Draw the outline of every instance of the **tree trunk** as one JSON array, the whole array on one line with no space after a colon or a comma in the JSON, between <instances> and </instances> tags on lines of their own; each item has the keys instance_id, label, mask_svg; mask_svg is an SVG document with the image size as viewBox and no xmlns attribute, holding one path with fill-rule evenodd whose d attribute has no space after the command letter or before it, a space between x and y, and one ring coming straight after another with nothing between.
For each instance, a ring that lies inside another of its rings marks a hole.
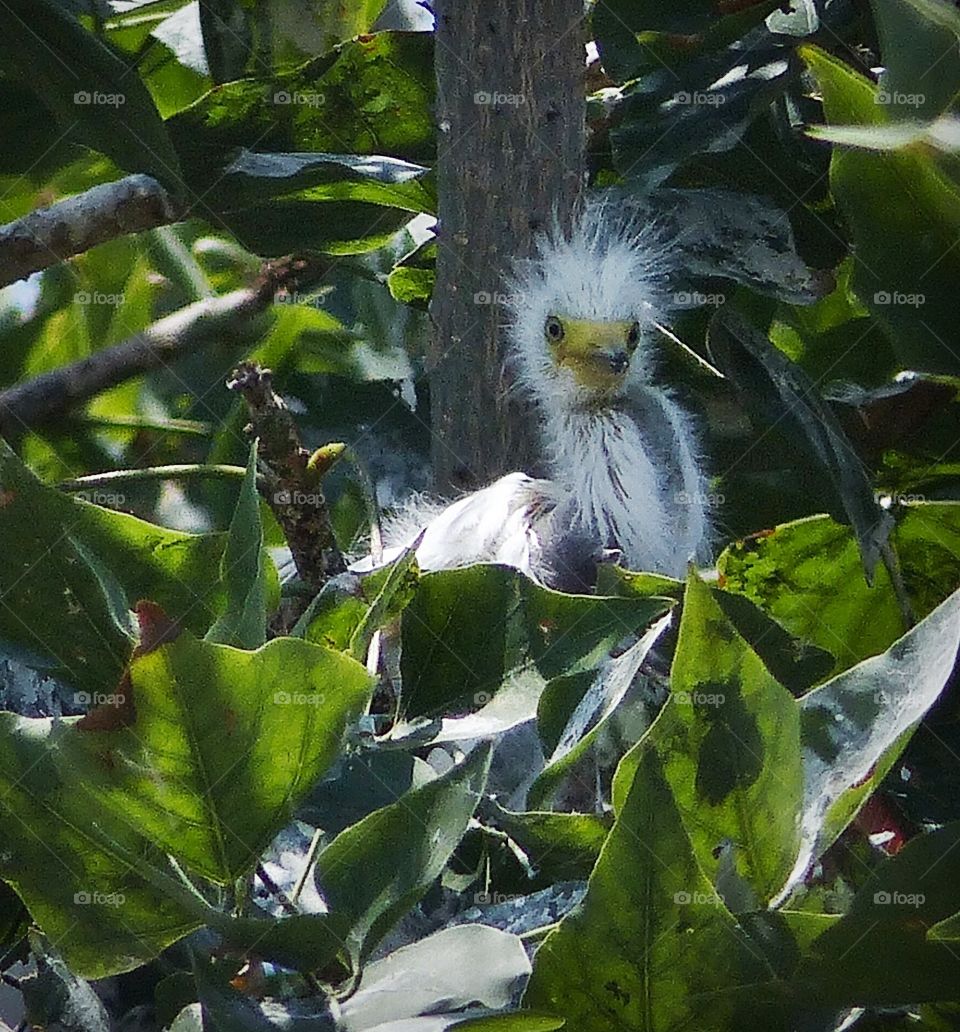
<instances>
[{"instance_id":1,"label":"tree trunk","mask_svg":"<svg viewBox=\"0 0 960 1032\"><path fill-rule=\"evenodd\" d=\"M440 490L475 488L514 468L536 471L539 450L533 416L523 399L509 392L509 370L504 365L502 278L512 258L530 255L534 235L556 216L567 225L583 179L585 118L583 0L486 0L482 3L435 0L439 210L437 278L431 310L434 328L430 378L435 482Z\"/></svg>"}]
</instances>

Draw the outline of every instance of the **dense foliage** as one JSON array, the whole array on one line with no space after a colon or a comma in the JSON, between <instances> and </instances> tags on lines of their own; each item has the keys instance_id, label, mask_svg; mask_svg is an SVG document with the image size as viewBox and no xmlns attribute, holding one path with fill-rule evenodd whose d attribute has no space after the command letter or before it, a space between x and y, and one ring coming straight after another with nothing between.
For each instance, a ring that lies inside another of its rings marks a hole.
<instances>
[{"instance_id":1,"label":"dense foliage","mask_svg":"<svg viewBox=\"0 0 960 1032\"><path fill-rule=\"evenodd\" d=\"M21 982L31 1022L110 1027L87 979L135 980L160 1029L255 1029L641 1029L952 1028L960 1003L960 746L955 668L960 636L960 332L954 289L960 278L960 16L948 0L797 0L793 3L598 1L586 20L600 57L587 70L590 185L689 220L674 332L689 348L665 359L664 377L698 409L707 440L719 530L717 575L691 570L686 582L604 566L595 595L561 595L497 565L425 575L409 553L384 571L331 581L318 595L274 565L283 542L241 401L224 383L241 358L267 365L310 447L343 440L346 455L321 482L342 551L363 550L374 479L384 505L425 484L430 401L424 363L435 250L424 217L435 211L432 34L373 29L383 3L9 0L0 39L0 222L136 172L153 176L174 200L173 224L105 241L0 293L0 420L7 389L119 345L173 313L262 283L277 256L307 256L319 269L228 326L219 321L173 359L28 427L8 420L0 447L0 674L54 682L47 704L0 713L0 967L30 960L38 974ZM296 888L280 880L289 836L300 836Z\"/></svg>"}]
</instances>

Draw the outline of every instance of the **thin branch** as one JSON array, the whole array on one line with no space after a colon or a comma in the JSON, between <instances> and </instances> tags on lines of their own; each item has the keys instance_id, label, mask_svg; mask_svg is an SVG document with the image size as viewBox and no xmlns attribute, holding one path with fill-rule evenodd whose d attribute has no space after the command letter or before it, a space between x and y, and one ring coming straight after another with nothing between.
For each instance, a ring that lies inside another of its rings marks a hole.
<instances>
[{"instance_id":1,"label":"thin branch","mask_svg":"<svg viewBox=\"0 0 960 1032\"><path fill-rule=\"evenodd\" d=\"M329 510L321 489L323 469L314 468L310 452L301 445L298 429L292 415L282 399L273 391L271 371L251 362L240 364L227 382L227 388L241 393L251 417L247 432L259 438L260 460L274 480L266 499L285 534L300 578L317 592L334 576L343 572L346 567L333 533ZM283 619L291 626L297 621L299 611L283 614Z\"/></svg>"},{"instance_id":2,"label":"thin branch","mask_svg":"<svg viewBox=\"0 0 960 1032\"><path fill-rule=\"evenodd\" d=\"M178 221L181 215L180 206L158 182L149 176L138 173L107 184L96 186L82 193L27 215L0 228L0 286L11 283L86 251L98 244L129 234L151 229Z\"/></svg>"},{"instance_id":3,"label":"thin branch","mask_svg":"<svg viewBox=\"0 0 960 1032\"><path fill-rule=\"evenodd\" d=\"M126 469L88 475L63 481L57 485L59 489L67 493L77 493L96 488L107 488L138 481L202 478L235 480L239 483L247 475L244 467L220 464L172 464L172 465ZM266 483L265 479L261 478L262 484Z\"/></svg>"},{"instance_id":4,"label":"thin branch","mask_svg":"<svg viewBox=\"0 0 960 1032\"><path fill-rule=\"evenodd\" d=\"M253 286L195 302L169 315L117 345L98 351L79 361L44 374L0 393L0 436L13 436L57 418L73 406L131 378L171 362L212 342L227 343L241 342L253 337L258 328L254 317L268 310L280 289L288 289L304 277L315 278L330 265L323 258L313 262L285 259L267 265Z\"/></svg>"}]
</instances>

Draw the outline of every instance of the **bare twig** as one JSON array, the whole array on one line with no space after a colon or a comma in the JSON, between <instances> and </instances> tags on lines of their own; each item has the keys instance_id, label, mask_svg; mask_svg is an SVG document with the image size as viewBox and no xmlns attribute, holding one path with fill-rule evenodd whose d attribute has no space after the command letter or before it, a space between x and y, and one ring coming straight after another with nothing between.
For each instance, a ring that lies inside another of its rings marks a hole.
<instances>
[{"instance_id":1,"label":"bare twig","mask_svg":"<svg viewBox=\"0 0 960 1032\"><path fill-rule=\"evenodd\" d=\"M0 285L11 283L117 237L177 222L181 214L181 207L158 182L147 175L137 174L106 184L100 185L46 208L37 210L0 228Z\"/></svg>"},{"instance_id":2,"label":"bare twig","mask_svg":"<svg viewBox=\"0 0 960 1032\"><path fill-rule=\"evenodd\" d=\"M295 421L283 401L273 390L271 370L262 369L255 363L241 363L226 385L242 394L250 414L249 433L259 439L259 458L275 480L266 499L285 534L300 578L312 588L318 590L335 575L345 571L345 563L334 538L328 508L321 489L322 471L311 466L311 453L301 445ZM294 622L299 614L288 614Z\"/></svg>"},{"instance_id":3,"label":"bare twig","mask_svg":"<svg viewBox=\"0 0 960 1032\"><path fill-rule=\"evenodd\" d=\"M67 493L79 493L93 489L114 487L118 485L141 481L185 479L189 478L234 480L239 484L246 475L245 467L219 464L173 464L164 466L133 468L88 475L62 481L57 485L59 489ZM262 486L266 483L261 477Z\"/></svg>"}]
</instances>

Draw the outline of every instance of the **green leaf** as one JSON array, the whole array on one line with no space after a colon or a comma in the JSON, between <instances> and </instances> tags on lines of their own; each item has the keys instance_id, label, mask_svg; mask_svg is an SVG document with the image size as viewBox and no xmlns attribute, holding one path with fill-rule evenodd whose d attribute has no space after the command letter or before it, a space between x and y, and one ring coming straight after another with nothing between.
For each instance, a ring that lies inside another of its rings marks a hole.
<instances>
[{"instance_id":1,"label":"green leaf","mask_svg":"<svg viewBox=\"0 0 960 1032\"><path fill-rule=\"evenodd\" d=\"M960 591L956 591L884 653L864 661L811 692L801 700L801 734L804 747L804 803L801 824L801 849L790 881L797 885L813 862L836 840L876 785L890 769L920 721L939 698L952 673L960 646Z\"/></svg>"},{"instance_id":2,"label":"green leaf","mask_svg":"<svg viewBox=\"0 0 960 1032\"><path fill-rule=\"evenodd\" d=\"M960 188L935 153L923 148L879 153L834 147L830 170L830 189L850 228L854 258L853 288L885 330L903 368L956 375L960 366L953 292L960 269L960 258L954 245L960 230ZM801 53L820 84L825 114L830 126L885 126L891 122L873 84L837 58L809 45Z\"/></svg>"},{"instance_id":3,"label":"green leaf","mask_svg":"<svg viewBox=\"0 0 960 1032\"><path fill-rule=\"evenodd\" d=\"M886 860L865 881L847 914L813 941L795 976L800 992L806 991L825 1004L891 1006L917 1002L960 1000L960 960L953 945L931 933L938 923L953 916L960 904L960 824L954 823L911 840L897 855Z\"/></svg>"},{"instance_id":4,"label":"green leaf","mask_svg":"<svg viewBox=\"0 0 960 1032\"><path fill-rule=\"evenodd\" d=\"M362 961L395 921L419 900L442 871L465 832L485 786L490 760L490 747L481 744L462 762L439 778L402 796L397 802L373 813L339 835L319 857L315 871L316 886L330 909L331 920L341 936L345 953L353 969Z\"/></svg>"},{"instance_id":5,"label":"green leaf","mask_svg":"<svg viewBox=\"0 0 960 1032\"><path fill-rule=\"evenodd\" d=\"M835 655L833 675L887 649L903 632L902 618L885 568L879 566L872 589L863 580L857 547L850 531L826 517L813 517L779 526L772 532L728 546L717 562L725 590L745 595L797 639ZM913 608L920 617L928 613L951 592L960 578L960 504L945 502L910 505L890 538L899 560Z\"/></svg>"},{"instance_id":6,"label":"green leaf","mask_svg":"<svg viewBox=\"0 0 960 1032\"><path fill-rule=\"evenodd\" d=\"M425 574L412 602L403 612L401 630L403 648L401 656L405 709L408 717L433 712L458 699L484 704L508 677L523 674L550 677L562 671L591 670L616 643L670 608L672 601L664 598L620 598L566 595L534 584L514 569L492 565L477 565L469 568Z\"/></svg>"},{"instance_id":7,"label":"green leaf","mask_svg":"<svg viewBox=\"0 0 960 1032\"><path fill-rule=\"evenodd\" d=\"M434 151L432 37L422 33L383 32L344 43L331 53L269 80L245 79L221 85L167 123L190 186L201 195L222 173L237 150L249 147L254 140L259 151L281 153L388 154L395 158L425 163L431 160Z\"/></svg>"},{"instance_id":8,"label":"green leaf","mask_svg":"<svg viewBox=\"0 0 960 1032\"><path fill-rule=\"evenodd\" d=\"M724 892L728 907L737 911L765 906L783 886L794 865L799 845L799 818L803 795L799 710L794 698L774 677L726 617L708 587L692 573L687 585L677 648L671 671L671 693L665 714L651 735L702 871L723 891L720 875L731 876L721 865L731 860L722 847L730 842L734 872L745 884L744 901L735 901L732 892Z\"/></svg>"},{"instance_id":9,"label":"green leaf","mask_svg":"<svg viewBox=\"0 0 960 1032\"><path fill-rule=\"evenodd\" d=\"M87 693L112 691L126 663L130 644L117 623L119 590L130 602L149 597L190 629L203 633L225 602L218 573L226 542L226 535L193 535L167 530L124 513L108 510L42 485L0 439L0 568L0 638L40 655L53 657L55 675ZM272 567L271 592L276 593L276 574Z\"/></svg>"},{"instance_id":10,"label":"green leaf","mask_svg":"<svg viewBox=\"0 0 960 1032\"><path fill-rule=\"evenodd\" d=\"M220 574L227 598L227 607L207 633L206 640L245 649L254 649L264 644L266 636L267 600L267 559L263 547L263 533L260 514L260 497L257 488L257 441L251 447L246 473L238 499L221 565Z\"/></svg>"},{"instance_id":11,"label":"green leaf","mask_svg":"<svg viewBox=\"0 0 960 1032\"><path fill-rule=\"evenodd\" d=\"M480 818L508 834L525 854L539 881L552 882L587 878L591 872L609 832L609 821L593 814L539 812L533 811L516 813L503 809L494 800L484 805Z\"/></svg>"},{"instance_id":12,"label":"green leaf","mask_svg":"<svg viewBox=\"0 0 960 1032\"><path fill-rule=\"evenodd\" d=\"M662 66L680 64L703 51L719 47L741 36L779 6L771 0L748 5L746 11L718 17L717 6L709 0L687 0L666 6L653 0L601 0L593 7L592 24L606 71L618 82L634 78L638 70L658 63Z\"/></svg>"},{"instance_id":13,"label":"green leaf","mask_svg":"<svg viewBox=\"0 0 960 1032\"><path fill-rule=\"evenodd\" d=\"M577 1032L613 1032L689 1028L720 1032L737 1026L735 1000L717 992L747 981L753 982L764 970L735 920L700 869L654 750L641 743L635 777L589 882L586 898L546 939L535 956L533 974L523 999L524 1005L562 1014Z\"/></svg>"},{"instance_id":14,"label":"green leaf","mask_svg":"<svg viewBox=\"0 0 960 1032\"><path fill-rule=\"evenodd\" d=\"M165 127L145 86L116 52L51 0L11 0L7 7L6 25L0 43L7 67L14 69L20 79L31 86L56 115L62 127L88 146L108 156L124 171L149 173L177 192L180 185L178 160Z\"/></svg>"},{"instance_id":15,"label":"green leaf","mask_svg":"<svg viewBox=\"0 0 960 1032\"><path fill-rule=\"evenodd\" d=\"M528 801L530 806L543 806L565 777L572 773L576 766L598 740L633 684L647 655L668 626L670 617L664 617L647 630L641 639L620 655L608 659L594 670L556 678L549 682L541 696L537 713L538 727L548 755L546 766L528 790Z\"/></svg>"},{"instance_id":16,"label":"green leaf","mask_svg":"<svg viewBox=\"0 0 960 1032\"><path fill-rule=\"evenodd\" d=\"M954 6L941 0L926 0L921 6L906 0L870 0L880 44L880 55L883 68L877 101L892 119L908 121L934 118L948 108L960 88L960 21ZM953 26L943 25L943 19L952 17Z\"/></svg>"},{"instance_id":17,"label":"green leaf","mask_svg":"<svg viewBox=\"0 0 960 1032\"><path fill-rule=\"evenodd\" d=\"M592 668L606 656L615 645L640 627L647 626L670 609L672 602L662 597L614 597L571 595L552 590L523 579L520 588L532 656L543 676L547 678L578 673Z\"/></svg>"},{"instance_id":18,"label":"green leaf","mask_svg":"<svg viewBox=\"0 0 960 1032\"><path fill-rule=\"evenodd\" d=\"M321 201L343 200L362 201L417 213L435 211L435 198L422 179L430 172L427 167L385 156L311 153L263 153L244 150L231 161L221 185L231 205L241 206L276 197Z\"/></svg>"},{"instance_id":19,"label":"green leaf","mask_svg":"<svg viewBox=\"0 0 960 1032\"><path fill-rule=\"evenodd\" d=\"M58 946L74 973L95 979L135 968L202 924L203 919L153 887L147 869L151 863L162 863L162 857L134 828L114 815L60 759L60 745L79 734L74 722L23 718L11 713L0 713L0 810L4 823L4 845L0 857L0 876L19 892L35 921Z\"/></svg>"},{"instance_id":20,"label":"green leaf","mask_svg":"<svg viewBox=\"0 0 960 1032\"><path fill-rule=\"evenodd\" d=\"M529 974L530 966L521 940L516 936L495 928L478 925L463 925L444 929L398 950L364 968L357 992L341 1005L343 1027L349 1029L376 1029L404 1023L421 1015L449 1016L452 1027L458 1027L466 1015L452 1013L473 1006L502 1011L512 1003L517 983Z\"/></svg>"},{"instance_id":21,"label":"green leaf","mask_svg":"<svg viewBox=\"0 0 960 1032\"><path fill-rule=\"evenodd\" d=\"M722 369L740 388L751 414L757 413L773 425L786 425L792 438L821 469L827 484L834 490L825 492L833 504L827 509L835 519L850 523L856 533L868 582L872 581L874 569L893 526L892 516L880 507L865 468L832 412L819 397L815 383L745 319L735 313L718 314L711 335L711 350L718 355Z\"/></svg>"},{"instance_id":22,"label":"green leaf","mask_svg":"<svg viewBox=\"0 0 960 1032\"><path fill-rule=\"evenodd\" d=\"M509 637L512 611L517 608L515 571L492 565L479 565L467 568L426 574L422 577L415 597L404 611L401 619L403 707L407 716L416 716L438 710L454 699L474 697L482 704L497 690L513 665Z\"/></svg>"},{"instance_id":23,"label":"green leaf","mask_svg":"<svg viewBox=\"0 0 960 1032\"><path fill-rule=\"evenodd\" d=\"M134 718L114 730L79 729L60 746L63 759L106 808L192 870L224 885L248 871L312 786L337 757L346 729L359 717L371 694L371 680L363 667L346 656L294 639L276 639L253 653L200 641L184 632L164 645L134 657L125 690L131 693ZM141 623L151 617L141 609Z\"/></svg>"}]
</instances>

